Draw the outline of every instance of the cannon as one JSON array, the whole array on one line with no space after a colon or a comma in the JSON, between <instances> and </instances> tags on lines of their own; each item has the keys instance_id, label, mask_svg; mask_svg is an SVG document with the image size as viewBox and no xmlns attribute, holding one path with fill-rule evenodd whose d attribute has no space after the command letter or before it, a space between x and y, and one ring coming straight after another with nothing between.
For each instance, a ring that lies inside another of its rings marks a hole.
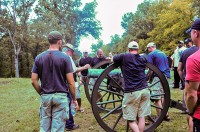
<instances>
[{"instance_id":1,"label":"cannon","mask_svg":"<svg viewBox=\"0 0 200 132\"><path fill-rule=\"evenodd\" d=\"M121 131L129 131L129 128L126 121L122 118L122 103L124 88L123 76L119 67L114 63L112 65L109 61L105 61L88 71L89 72L88 77L85 85L85 89L86 95L88 99L91 104L92 110L96 120L101 127L106 131L112 132ZM158 84L156 83L161 83L162 87L162 93L160 94L151 94L151 98L159 96L162 100L162 107L159 107L154 104L154 100L152 98L151 105L151 115L146 118L145 127L145 132L147 132L154 131L160 124L164 119L168 111L169 107L171 107L176 108L180 110L184 110L186 109L182 107L182 104L177 101L170 99L170 91L168 82L166 78L163 74L158 68L153 65L149 63L148 62L146 66L148 70L152 70L154 73L159 79L160 80L154 83L149 83L148 81L148 86L147 88L151 91L149 92L154 93L151 89L152 86ZM92 90L88 90L88 86L91 78L95 78L96 80ZM105 69L95 69L106 63L109 63L109 66ZM155 114L157 109L161 111L159 115Z\"/></svg>"}]
</instances>

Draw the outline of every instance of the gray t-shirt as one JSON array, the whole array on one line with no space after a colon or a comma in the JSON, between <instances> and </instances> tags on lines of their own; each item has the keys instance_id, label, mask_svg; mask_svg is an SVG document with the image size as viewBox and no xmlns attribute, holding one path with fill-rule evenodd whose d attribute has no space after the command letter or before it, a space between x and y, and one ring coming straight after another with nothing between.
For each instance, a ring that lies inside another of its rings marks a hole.
<instances>
[{"instance_id":1,"label":"gray t-shirt","mask_svg":"<svg viewBox=\"0 0 200 132\"><path fill-rule=\"evenodd\" d=\"M33 73L37 73L39 78L41 82L41 94L46 94L58 92L63 93L67 93L68 89L68 87L66 84L66 74L69 73L73 73L72 65L69 56L59 51L55 51L47 50L40 54L35 58L35 61L32 70Z\"/></svg>"}]
</instances>

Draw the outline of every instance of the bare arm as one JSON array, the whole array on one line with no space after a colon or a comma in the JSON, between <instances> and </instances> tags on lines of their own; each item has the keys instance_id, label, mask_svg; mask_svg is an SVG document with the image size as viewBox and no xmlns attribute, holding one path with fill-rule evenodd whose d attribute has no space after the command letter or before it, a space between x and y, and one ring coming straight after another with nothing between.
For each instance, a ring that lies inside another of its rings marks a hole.
<instances>
[{"instance_id":1,"label":"bare arm","mask_svg":"<svg viewBox=\"0 0 200 132\"><path fill-rule=\"evenodd\" d=\"M39 95L41 92L41 87L38 82L38 74L34 73L33 72L31 76L32 84L32 85Z\"/></svg>"},{"instance_id":2,"label":"bare arm","mask_svg":"<svg viewBox=\"0 0 200 132\"><path fill-rule=\"evenodd\" d=\"M85 70L91 67L89 64L84 65L86 66L79 67L76 69L76 73L80 72L81 71Z\"/></svg>"},{"instance_id":3,"label":"bare arm","mask_svg":"<svg viewBox=\"0 0 200 132\"><path fill-rule=\"evenodd\" d=\"M66 79L68 83L69 90L72 96L73 100L76 100L76 91L75 84L74 80L73 73L70 73L66 74Z\"/></svg>"},{"instance_id":4,"label":"bare arm","mask_svg":"<svg viewBox=\"0 0 200 132\"><path fill-rule=\"evenodd\" d=\"M185 84L186 88L185 86L185 99L186 105L190 113L193 113L195 109L197 102L198 99L197 94L198 89L200 86L200 82L195 82L187 81Z\"/></svg>"},{"instance_id":5,"label":"bare arm","mask_svg":"<svg viewBox=\"0 0 200 132\"><path fill-rule=\"evenodd\" d=\"M67 79L69 89L73 99L73 103L75 104L76 111L78 108L78 104L76 98L76 91L75 84L74 80L73 73L70 73L66 74L66 81Z\"/></svg>"},{"instance_id":6,"label":"bare arm","mask_svg":"<svg viewBox=\"0 0 200 132\"><path fill-rule=\"evenodd\" d=\"M178 71L180 77L182 81L184 80L183 69L184 69L183 64L182 62L179 62L177 71Z\"/></svg>"},{"instance_id":7,"label":"bare arm","mask_svg":"<svg viewBox=\"0 0 200 132\"><path fill-rule=\"evenodd\" d=\"M147 79L149 82L150 83L151 83L153 78L152 79L153 73L152 69L151 71L150 69L147 74Z\"/></svg>"}]
</instances>

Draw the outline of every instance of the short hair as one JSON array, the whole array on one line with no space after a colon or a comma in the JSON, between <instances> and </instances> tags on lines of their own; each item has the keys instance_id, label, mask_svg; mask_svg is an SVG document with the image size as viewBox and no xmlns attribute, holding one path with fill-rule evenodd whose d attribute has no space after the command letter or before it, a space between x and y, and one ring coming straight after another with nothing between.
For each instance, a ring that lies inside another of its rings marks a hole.
<instances>
[{"instance_id":1,"label":"short hair","mask_svg":"<svg viewBox=\"0 0 200 132\"><path fill-rule=\"evenodd\" d=\"M60 40L52 39L48 39L49 43L51 44L55 44Z\"/></svg>"}]
</instances>

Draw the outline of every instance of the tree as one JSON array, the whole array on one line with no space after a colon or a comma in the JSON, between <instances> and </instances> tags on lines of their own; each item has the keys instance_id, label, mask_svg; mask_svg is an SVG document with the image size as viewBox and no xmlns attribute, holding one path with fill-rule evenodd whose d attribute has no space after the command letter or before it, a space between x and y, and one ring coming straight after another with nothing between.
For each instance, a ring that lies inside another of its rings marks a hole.
<instances>
[{"instance_id":1,"label":"tree","mask_svg":"<svg viewBox=\"0 0 200 132\"><path fill-rule=\"evenodd\" d=\"M53 4L49 1L46 1L40 0L37 6L35 11L39 18L43 20L48 20L47 23L51 25L51 24L54 25L54 29L56 26L57 30L58 30L62 32L66 42L70 43L76 47L78 47L80 40L81 37L90 35L94 37L96 39L98 39L100 35L100 30L102 29L100 25L100 22L95 18L96 14L95 9L97 4L96 1L90 2L91 3L86 3L84 7L81 10L80 8L82 4L80 0L75 1L73 0L66 0L54 1ZM52 29L52 26L49 26L49 29ZM52 22L52 17L54 18Z\"/></svg>"},{"instance_id":2,"label":"tree","mask_svg":"<svg viewBox=\"0 0 200 132\"><path fill-rule=\"evenodd\" d=\"M2 31L3 31L9 35L11 43L13 47L14 51L14 56L15 72L15 76L18 77L19 77L19 63L18 59L22 44L24 41L27 24L27 20L28 20L32 5L34 4L34 1L32 0L24 0L20 1L16 0L10 1L3 0L1 4L2 4L1 7L2 10L0 14L1 24L0 24Z\"/></svg>"},{"instance_id":3,"label":"tree","mask_svg":"<svg viewBox=\"0 0 200 132\"><path fill-rule=\"evenodd\" d=\"M127 32L129 24L132 20L133 18L133 13L131 12L124 14L122 17L121 25L122 27L125 31L126 32Z\"/></svg>"},{"instance_id":4,"label":"tree","mask_svg":"<svg viewBox=\"0 0 200 132\"><path fill-rule=\"evenodd\" d=\"M166 8L162 10L158 16L154 20L155 25L156 25L154 29L150 32L147 34L151 37L150 38L146 40L151 40L158 44L156 45L163 50L169 55L174 51L169 49L175 49L176 45L176 41L180 40L184 40L187 36L184 34L185 30L189 27L188 24L192 19L194 15L193 12L194 11L190 8L190 3L193 1L184 0L180 2L179 0L174 0L173 2L167 5L165 5Z\"/></svg>"},{"instance_id":5,"label":"tree","mask_svg":"<svg viewBox=\"0 0 200 132\"><path fill-rule=\"evenodd\" d=\"M91 45L91 49L93 53L96 53L98 49L102 48L103 44L103 42L104 41L100 40L96 43L98 44L93 44Z\"/></svg>"},{"instance_id":6,"label":"tree","mask_svg":"<svg viewBox=\"0 0 200 132\"><path fill-rule=\"evenodd\" d=\"M116 51L115 52L116 46L116 44L120 42L121 40L121 39L120 35L116 34L110 37L111 38L111 42L107 44L102 46L102 48L104 52L105 56L106 55L110 54L108 53L111 52L115 53Z\"/></svg>"}]
</instances>

